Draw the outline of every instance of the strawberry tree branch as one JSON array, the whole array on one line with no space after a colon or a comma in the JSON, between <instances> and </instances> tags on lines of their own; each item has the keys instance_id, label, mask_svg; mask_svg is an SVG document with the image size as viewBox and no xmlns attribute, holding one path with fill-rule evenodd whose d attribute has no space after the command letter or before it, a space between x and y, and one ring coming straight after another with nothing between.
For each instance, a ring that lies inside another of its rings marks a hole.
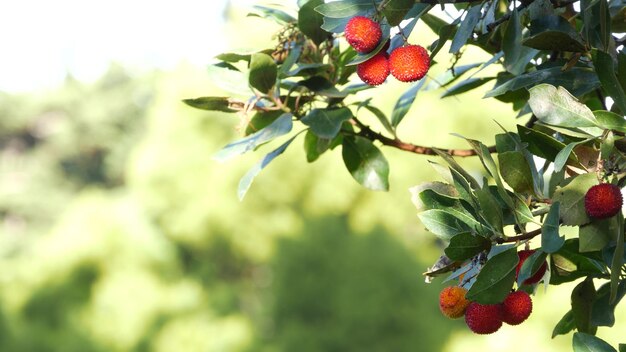
<instances>
[{"instance_id":1,"label":"strawberry tree branch","mask_svg":"<svg viewBox=\"0 0 626 352\"><path fill-rule=\"evenodd\" d=\"M499 244L510 242L516 242L531 239L535 237L540 234L541 234L542 230L541 228L525 233L519 235L502 238L497 238L495 241Z\"/></svg>"}]
</instances>

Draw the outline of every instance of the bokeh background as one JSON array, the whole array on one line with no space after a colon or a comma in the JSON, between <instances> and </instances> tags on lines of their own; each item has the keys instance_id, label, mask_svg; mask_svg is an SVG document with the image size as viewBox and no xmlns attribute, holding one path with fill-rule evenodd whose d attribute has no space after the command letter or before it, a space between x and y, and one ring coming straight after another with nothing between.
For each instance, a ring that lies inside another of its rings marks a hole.
<instances>
[{"instance_id":1,"label":"bokeh background","mask_svg":"<svg viewBox=\"0 0 626 352\"><path fill-rule=\"evenodd\" d=\"M216 54L237 48L264 49L272 46L271 35L279 29L274 22L247 16L254 1L217 0L84 2L76 0L44 1L26 0L0 3L0 249L0 351L465 351L469 350L550 351L569 349L571 336L550 339L552 328L568 308L571 285L537 290L534 315L520 327L507 326L487 337L472 335L461 321L450 321L440 316L436 299L443 280L426 285L421 274L438 256L442 248L418 221L407 188L421 182L438 179L428 163L429 158L383 148L391 166L391 192L373 193L358 186L344 168L339 151L325 154L317 163L307 164L302 148L293 146L259 175L243 203L236 198L238 179L262 156L254 153L221 165L210 157L224 145L239 136L240 116L193 110L180 102L185 98L225 94L205 70ZM441 90L421 93L403 123L401 138L425 145L465 147L450 131L490 143L499 129L494 120L511 130L517 121L509 105L481 99L482 91L440 100ZM370 97L388 114L406 85L391 81L380 88L360 93L359 99ZM601 328L599 335L616 346L626 326L625 305L620 306L614 329ZM418 26L410 40L427 46L436 38L425 26ZM451 60L442 50L430 75L436 78ZM486 61L490 58L470 48L463 59L465 63ZM479 175L478 160L462 160L463 164ZM286 11L295 9L295 1L283 1Z\"/></svg>"}]
</instances>

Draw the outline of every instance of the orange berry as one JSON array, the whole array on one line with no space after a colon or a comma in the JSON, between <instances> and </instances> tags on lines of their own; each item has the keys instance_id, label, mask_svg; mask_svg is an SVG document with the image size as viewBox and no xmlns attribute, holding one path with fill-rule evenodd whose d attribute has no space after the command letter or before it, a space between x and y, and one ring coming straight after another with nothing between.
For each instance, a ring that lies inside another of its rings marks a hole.
<instances>
[{"instance_id":1,"label":"orange berry","mask_svg":"<svg viewBox=\"0 0 626 352\"><path fill-rule=\"evenodd\" d=\"M405 82L412 82L422 79L428 71L430 66L430 58L428 52L422 46L416 45L406 45L408 46L399 47L393 50L390 55L389 61L390 71L393 76L400 81Z\"/></svg>"},{"instance_id":2,"label":"orange berry","mask_svg":"<svg viewBox=\"0 0 626 352\"><path fill-rule=\"evenodd\" d=\"M449 318L454 319L462 317L465 313L465 311L470 302L465 298L467 291L466 289L458 286L448 286L441 291L439 298L439 306L441 311L443 315Z\"/></svg>"}]
</instances>

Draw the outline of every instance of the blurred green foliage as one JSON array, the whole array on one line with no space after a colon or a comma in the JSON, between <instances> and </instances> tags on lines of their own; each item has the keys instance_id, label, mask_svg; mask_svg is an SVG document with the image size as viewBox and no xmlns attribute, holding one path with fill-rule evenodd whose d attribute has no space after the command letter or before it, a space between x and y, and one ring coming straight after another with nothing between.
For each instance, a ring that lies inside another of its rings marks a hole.
<instances>
[{"instance_id":1,"label":"blurred green foliage","mask_svg":"<svg viewBox=\"0 0 626 352\"><path fill-rule=\"evenodd\" d=\"M407 196L401 209L385 210L380 196L361 189L346 175L334 176L329 164L341 161L328 158L309 172L290 172L304 162L288 156L262 179L245 203L239 203L234 192L238 176L248 165L223 167L210 160L210 154L232 137L235 121L188 110L178 99L189 94L176 85L189 85L193 75L183 69L175 76L154 74L137 77L114 65L106 76L91 85L69 79L59 90L18 95L0 94L0 179L0 249L3 272L0 282L0 351L391 351L440 351L451 331L444 328L436 303L437 287L423 285L420 273L428 262L415 259L417 253L426 253L431 244L405 239L418 228ZM397 223L411 224L402 231L392 230ZM368 221L359 220L372 212L380 215ZM337 195L329 182L345 191Z\"/></svg>"}]
</instances>

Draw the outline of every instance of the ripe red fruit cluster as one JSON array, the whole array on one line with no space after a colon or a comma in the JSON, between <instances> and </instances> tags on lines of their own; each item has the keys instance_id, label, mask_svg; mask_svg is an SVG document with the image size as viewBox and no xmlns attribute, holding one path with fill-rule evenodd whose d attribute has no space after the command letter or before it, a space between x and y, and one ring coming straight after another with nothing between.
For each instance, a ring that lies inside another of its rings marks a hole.
<instances>
[{"instance_id":1,"label":"ripe red fruit cluster","mask_svg":"<svg viewBox=\"0 0 626 352\"><path fill-rule=\"evenodd\" d=\"M394 49L388 56L387 51L389 41L386 46L380 52L361 64L357 65L357 75L366 83L373 86L382 84L391 73L398 80L404 82L412 82L422 79L426 74L430 66L430 58L428 52L422 46L416 45L407 45ZM371 19L363 16L355 16L349 20L345 28L345 35L348 42L356 51L362 54L366 54L371 52L378 46L382 36L382 31L380 25Z\"/></svg>"},{"instance_id":2,"label":"ripe red fruit cluster","mask_svg":"<svg viewBox=\"0 0 626 352\"><path fill-rule=\"evenodd\" d=\"M547 269L547 265L545 261L535 274L530 277L523 282L524 285L530 285L538 283L543 277ZM518 252L519 261L516 268L516 278L518 277L522 266L529 256L530 257L536 250L522 250Z\"/></svg>"},{"instance_id":3,"label":"ripe red fruit cluster","mask_svg":"<svg viewBox=\"0 0 626 352\"><path fill-rule=\"evenodd\" d=\"M592 218L601 219L609 218L617 214L621 210L623 203L623 198L619 187L615 185L606 183L602 183L591 187L585 195L584 201L586 213Z\"/></svg>"},{"instance_id":4,"label":"ripe red fruit cluster","mask_svg":"<svg viewBox=\"0 0 626 352\"><path fill-rule=\"evenodd\" d=\"M532 312L532 301L528 293L521 291L516 291L509 294L501 304L486 305L475 302L471 302L468 306L465 313L465 320L467 325L474 333L481 334L490 334L498 331L504 322L510 325L518 325L527 319Z\"/></svg>"}]
</instances>

